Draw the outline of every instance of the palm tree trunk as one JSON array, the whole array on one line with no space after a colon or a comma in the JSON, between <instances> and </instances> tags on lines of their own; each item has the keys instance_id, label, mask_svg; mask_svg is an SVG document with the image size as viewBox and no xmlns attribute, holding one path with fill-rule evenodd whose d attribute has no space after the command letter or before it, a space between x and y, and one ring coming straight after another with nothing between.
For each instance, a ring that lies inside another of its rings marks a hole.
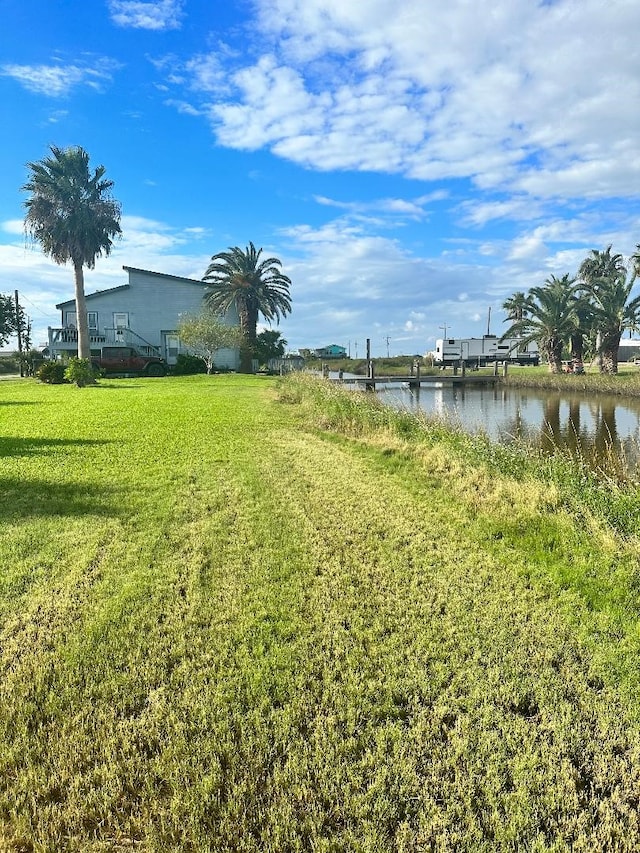
<instances>
[{"instance_id":1,"label":"palm tree trunk","mask_svg":"<svg viewBox=\"0 0 640 853\"><path fill-rule=\"evenodd\" d=\"M242 341L240 347L240 363L239 372L250 374L254 371L252 363L256 339L257 317L257 311L253 317L249 306L239 306L239 319L242 332Z\"/></svg>"},{"instance_id":2,"label":"palm tree trunk","mask_svg":"<svg viewBox=\"0 0 640 853\"><path fill-rule=\"evenodd\" d=\"M584 337L582 332L578 331L570 336L570 348L571 356L574 360L583 361L584 353Z\"/></svg>"},{"instance_id":3,"label":"palm tree trunk","mask_svg":"<svg viewBox=\"0 0 640 853\"><path fill-rule=\"evenodd\" d=\"M74 262L75 290L76 318L78 337L78 358L90 358L90 346L86 305L84 289L84 280L83 267L82 263Z\"/></svg>"},{"instance_id":4,"label":"palm tree trunk","mask_svg":"<svg viewBox=\"0 0 640 853\"><path fill-rule=\"evenodd\" d=\"M548 361L548 372L555 374L562 372L562 341L558 341L557 339L552 339L547 343L546 350Z\"/></svg>"},{"instance_id":5,"label":"palm tree trunk","mask_svg":"<svg viewBox=\"0 0 640 853\"><path fill-rule=\"evenodd\" d=\"M618 354L621 335L621 331L610 335L603 335L600 365L600 372L604 374L618 374Z\"/></svg>"}]
</instances>

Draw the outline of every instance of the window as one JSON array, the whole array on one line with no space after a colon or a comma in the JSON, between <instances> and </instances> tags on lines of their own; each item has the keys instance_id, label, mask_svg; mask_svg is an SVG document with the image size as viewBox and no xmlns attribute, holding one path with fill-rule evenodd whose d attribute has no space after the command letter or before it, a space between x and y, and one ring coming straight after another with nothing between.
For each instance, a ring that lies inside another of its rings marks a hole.
<instances>
[{"instance_id":1,"label":"window","mask_svg":"<svg viewBox=\"0 0 640 853\"><path fill-rule=\"evenodd\" d=\"M65 324L66 328L77 329L77 316L75 311L67 311L65 314ZM98 327L98 316L97 312L87 312L88 327L90 331L96 331Z\"/></svg>"},{"instance_id":2,"label":"window","mask_svg":"<svg viewBox=\"0 0 640 853\"><path fill-rule=\"evenodd\" d=\"M174 334L167 334L166 339L166 344L167 354L168 358L172 359L176 358L179 352L180 344L180 340L178 336Z\"/></svg>"},{"instance_id":3,"label":"window","mask_svg":"<svg viewBox=\"0 0 640 853\"><path fill-rule=\"evenodd\" d=\"M129 315L125 311L120 313L113 313L113 323L115 329L121 329L129 327Z\"/></svg>"}]
</instances>

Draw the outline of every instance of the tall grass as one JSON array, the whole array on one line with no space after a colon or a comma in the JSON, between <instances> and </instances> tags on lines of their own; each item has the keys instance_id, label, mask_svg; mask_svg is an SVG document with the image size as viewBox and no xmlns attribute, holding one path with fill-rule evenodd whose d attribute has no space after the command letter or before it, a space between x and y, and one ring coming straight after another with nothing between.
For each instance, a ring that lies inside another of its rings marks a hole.
<instances>
[{"instance_id":1,"label":"tall grass","mask_svg":"<svg viewBox=\"0 0 640 853\"><path fill-rule=\"evenodd\" d=\"M516 370L511 370L506 377L502 380L506 386L543 389L565 392L580 392L592 394L607 394L615 396L625 396L636 397L640 396L640 372L637 367L631 368L621 367L619 374L611 375L589 372L583 375L563 374L551 374L544 368L531 368Z\"/></svg>"}]
</instances>

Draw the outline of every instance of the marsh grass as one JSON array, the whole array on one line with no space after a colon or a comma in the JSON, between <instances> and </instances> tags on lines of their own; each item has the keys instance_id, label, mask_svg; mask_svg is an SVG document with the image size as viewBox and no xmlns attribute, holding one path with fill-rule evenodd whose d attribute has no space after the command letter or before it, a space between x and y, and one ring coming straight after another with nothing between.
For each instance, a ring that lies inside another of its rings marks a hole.
<instances>
[{"instance_id":1,"label":"marsh grass","mask_svg":"<svg viewBox=\"0 0 640 853\"><path fill-rule=\"evenodd\" d=\"M590 370L583 375L563 374L550 374L545 365L537 368L512 369L502 381L506 386L552 390L567 393L574 391L592 394L607 394L615 396L623 396L636 397L640 396L640 371L637 366L620 365L618 375L606 375Z\"/></svg>"},{"instance_id":2,"label":"marsh grass","mask_svg":"<svg viewBox=\"0 0 640 853\"><path fill-rule=\"evenodd\" d=\"M194 376L162 380L104 380L93 389L19 383L0 388L2 534L0 550L0 849L14 851L314 851L351 853L441 851L623 851L636 849L640 758L638 718L638 558L635 536L622 535L597 501L569 502L585 472L550 473L552 465L377 406L370 398L301 377L279 386L269 378Z\"/></svg>"}]
</instances>

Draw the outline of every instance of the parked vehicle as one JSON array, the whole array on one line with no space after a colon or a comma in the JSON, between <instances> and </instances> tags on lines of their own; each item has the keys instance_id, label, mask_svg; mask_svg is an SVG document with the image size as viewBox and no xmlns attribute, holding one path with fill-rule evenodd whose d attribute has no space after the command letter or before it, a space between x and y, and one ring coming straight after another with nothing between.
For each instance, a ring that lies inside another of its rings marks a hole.
<instances>
[{"instance_id":1,"label":"parked vehicle","mask_svg":"<svg viewBox=\"0 0 640 853\"><path fill-rule=\"evenodd\" d=\"M431 353L435 364L441 366L464 364L470 367L481 367L497 361L523 365L538 365L540 357L536 342L531 342L525 345L518 338L511 338L501 339L494 335L486 335L481 338L455 339L437 339L435 350Z\"/></svg>"},{"instance_id":2,"label":"parked vehicle","mask_svg":"<svg viewBox=\"0 0 640 853\"><path fill-rule=\"evenodd\" d=\"M102 348L100 356L93 356L91 360L94 367L106 374L132 374L156 377L165 376L167 372L167 365L163 358L153 355L146 355L139 352L135 347L127 346L110 346Z\"/></svg>"}]
</instances>

